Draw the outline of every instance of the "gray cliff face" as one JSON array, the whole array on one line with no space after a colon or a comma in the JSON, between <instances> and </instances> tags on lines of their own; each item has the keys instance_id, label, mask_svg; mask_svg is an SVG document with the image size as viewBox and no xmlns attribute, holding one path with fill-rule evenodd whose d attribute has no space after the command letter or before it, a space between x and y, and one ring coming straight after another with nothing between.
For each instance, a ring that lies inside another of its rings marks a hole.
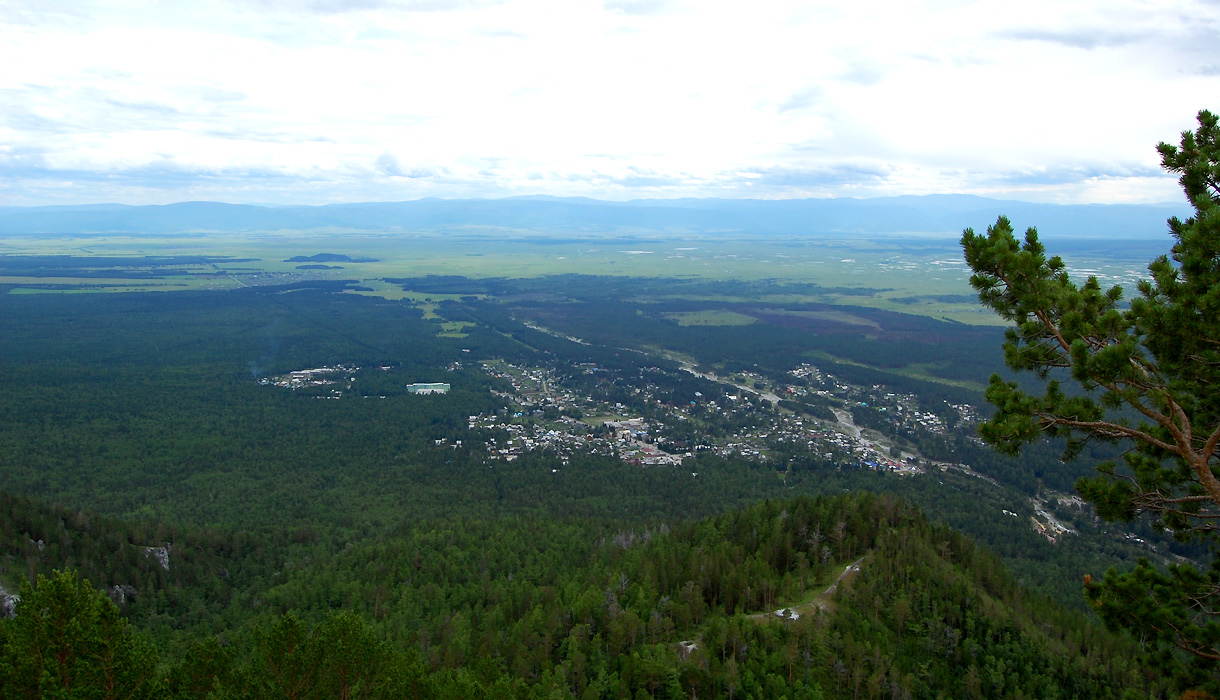
<instances>
[{"instance_id":1,"label":"gray cliff face","mask_svg":"<svg viewBox=\"0 0 1220 700\"><path fill-rule=\"evenodd\" d=\"M16 605L21 600L18 595L9 593L0 586L0 617L5 618L11 618L15 616Z\"/></svg>"},{"instance_id":2,"label":"gray cliff face","mask_svg":"<svg viewBox=\"0 0 1220 700\"><path fill-rule=\"evenodd\" d=\"M144 553L145 557L151 558L167 572L171 569L169 561L170 549L169 545L164 546L144 547Z\"/></svg>"},{"instance_id":3,"label":"gray cliff face","mask_svg":"<svg viewBox=\"0 0 1220 700\"><path fill-rule=\"evenodd\" d=\"M122 585L116 584L107 591L107 594L116 605L122 606L135 598L138 593L137 589L130 585Z\"/></svg>"}]
</instances>

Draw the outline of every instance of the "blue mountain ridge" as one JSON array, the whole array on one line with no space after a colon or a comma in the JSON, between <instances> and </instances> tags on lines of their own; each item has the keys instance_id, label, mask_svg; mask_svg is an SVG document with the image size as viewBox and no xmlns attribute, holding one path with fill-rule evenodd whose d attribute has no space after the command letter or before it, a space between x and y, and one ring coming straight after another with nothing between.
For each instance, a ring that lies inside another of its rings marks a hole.
<instances>
[{"instance_id":1,"label":"blue mountain ridge","mask_svg":"<svg viewBox=\"0 0 1220 700\"><path fill-rule=\"evenodd\" d=\"M966 226L981 230L1003 213L1020 230L1035 225L1041 233L1074 238L1157 239L1167 233L1166 219L1190 214L1187 204L1062 205L991 199L969 195L931 195L861 199L800 199L796 200L692 199L605 201L579 197L528 196L497 199L437 199L275 207L199 201L140 206L109 204L0 208L0 234L164 234L331 229L361 231L461 231L466 232L529 231L536 234L726 235L837 236L914 234L956 238Z\"/></svg>"}]
</instances>

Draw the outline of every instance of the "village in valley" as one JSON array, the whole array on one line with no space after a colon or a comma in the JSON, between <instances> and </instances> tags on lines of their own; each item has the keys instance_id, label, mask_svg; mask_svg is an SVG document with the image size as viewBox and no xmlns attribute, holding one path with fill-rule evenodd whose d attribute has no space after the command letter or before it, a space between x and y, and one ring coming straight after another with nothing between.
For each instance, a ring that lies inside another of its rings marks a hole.
<instances>
[{"instance_id":1,"label":"village in valley","mask_svg":"<svg viewBox=\"0 0 1220 700\"><path fill-rule=\"evenodd\" d=\"M854 425L850 405L883 404L895 426L943 435L947 428L944 418L918 408L917 397L887 392L883 386L864 388L846 384L806 363L791 371L792 384L777 384L749 371L722 380L700 372L698 376L719 391L695 391L691 402L679 403L664 395L662 375L675 373L655 366L644 368L643 374L654 379L624 390L627 400L607 401L592 391L582 392L564 385L555 367L523 367L502 361L483 362L483 369L506 386L496 393L510 405L494 415L469 416L468 428L502 432L507 438L489 437L486 443L493 459L512 460L527 451L548 450L562 456L578 449L613 455L625 461L650 466L679 466L697 453L744 457L764 462L797 452L840 467L876 469L900 475L921 473L929 466L946 467L899 446L879 432ZM587 363L578 367L579 375L600 377L597 383L620 387L627 384L609 370ZM801 410L801 398L834 405L821 418ZM972 422L976 418L972 406L953 406L961 421ZM684 367L677 372L696 374L692 368Z\"/></svg>"},{"instance_id":2,"label":"village in valley","mask_svg":"<svg viewBox=\"0 0 1220 700\"><path fill-rule=\"evenodd\" d=\"M555 470L568 466L573 453L604 455L646 468L683 469L698 477L695 457L703 454L769 463L782 473L800 464L837 469L868 469L901 477L951 469L994 484L994 480L957 461L925 455L918 445L945 444L955 435L979 443L974 433L978 410L968 404L925 405L918 396L893 392L883 385L863 386L847 382L805 361L779 378L743 370L722 377L683 361L613 367L552 357L548 366L526 366L499 359L481 361L477 367L493 379L492 395L504 403L496 412L468 416L466 426L473 439L439 438L436 447L483 446L490 464L515 461L526 453L541 452L558 458ZM260 385L298 391L313 398L339 399L354 389L362 369L351 362L292 371L259 379ZM1075 531L1053 513L1078 504L1062 502L1073 497L1049 492L1032 500L1034 515L1030 526L1052 542ZM398 392L418 401L450 392L450 383L430 381L399 385ZM463 367L461 361L447 366L449 374ZM368 369L389 372L392 366L376 366ZM388 398L375 392L363 398Z\"/></svg>"},{"instance_id":3,"label":"village in valley","mask_svg":"<svg viewBox=\"0 0 1220 700\"><path fill-rule=\"evenodd\" d=\"M490 463L515 461L525 453L542 452L557 456L564 467L576 452L606 455L647 468L689 469L698 454L745 458L774 465L781 472L802 461L838 469L868 469L901 477L950 469L993 484L994 480L961 463L926 456L913 445L921 440L947 440L951 433L964 434L972 442L981 443L974 431L979 417L975 406L946 403L932 411L915 395L895 393L883 385L863 386L848 383L806 362L794 368L779 382L750 371L719 377L682 362L677 369L644 365L635 377L589 362L567 365L558 359L549 366L523 366L500 360L482 362L481 368L498 382L494 394L506 404L494 413L468 416L467 426L484 445ZM1048 491L1031 501L1035 511L1029 526L1053 543L1076 532L1053 514L1058 509L1074 510L1073 496ZM678 401L674 384L699 383L688 400ZM856 423L854 416L873 416L868 427Z\"/></svg>"}]
</instances>

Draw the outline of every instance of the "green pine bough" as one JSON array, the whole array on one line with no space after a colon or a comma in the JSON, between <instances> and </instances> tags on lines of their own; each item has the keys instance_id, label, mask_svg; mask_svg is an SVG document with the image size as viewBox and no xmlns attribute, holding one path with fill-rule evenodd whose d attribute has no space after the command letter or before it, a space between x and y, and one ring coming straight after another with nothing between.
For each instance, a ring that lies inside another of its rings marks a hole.
<instances>
[{"instance_id":1,"label":"green pine bough","mask_svg":"<svg viewBox=\"0 0 1220 700\"><path fill-rule=\"evenodd\" d=\"M1220 523L1220 319L1220 128L1215 114L1202 110L1195 132L1183 132L1180 145L1158 144L1163 167L1176 175L1195 212L1190 218L1169 220L1172 249L1149 264L1150 279L1139 281L1138 294L1125 306L1121 287L1102 288L1094 276L1078 285L1071 280L1060 257L1048 257L1033 227L1019 243L1009 220L1001 216L984 236L965 229L961 242L981 303L1011 323L1003 346L1007 366L1017 372L1030 372L1038 378L1042 393L1028 393L1015 382L992 376L986 395L997 411L981 429L983 438L1002 452L1016 453L1021 446L1048 435L1066 440L1065 459L1075 455L1092 440L1120 445L1122 459L1099 464L1098 475L1080 480L1078 489L1104 519L1124 520L1146 515L1181 539L1215 539ZM1204 572L1184 564L1161 569L1144 562L1128 573L1108 572L1102 582L1086 580L1086 592L1101 617L1111 626L1131 631L1185 687L1204 687L1214 695L1220 686L1220 569L1214 565Z\"/></svg>"}]
</instances>

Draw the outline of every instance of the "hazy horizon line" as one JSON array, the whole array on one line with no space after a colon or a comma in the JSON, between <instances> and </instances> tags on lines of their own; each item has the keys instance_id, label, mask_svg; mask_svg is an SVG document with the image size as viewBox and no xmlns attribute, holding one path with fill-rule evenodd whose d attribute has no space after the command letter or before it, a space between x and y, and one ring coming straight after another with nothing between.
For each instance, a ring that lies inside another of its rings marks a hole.
<instances>
[{"instance_id":1,"label":"hazy horizon line","mask_svg":"<svg viewBox=\"0 0 1220 700\"><path fill-rule=\"evenodd\" d=\"M603 204L623 204L657 202L773 202L852 201L860 202L907 199L956 198L1059 207L1092 206L1178 207L1190 205L1187 201L1129 202L1062 202L1006 197L996 197L960 192L943 192L939 193L863 196L759 197L684 196L676 197L645 197L626 199L601 198L584 195L550 195L541 193L520 195L473 197L446 197L430 196L411 199L364 199L347 201L282 203L261 201L231 201L215 199L187 199L169 202L133 204L119 201L84 201L72 203L37 204L0 204L0 209L35 209L101 207L163 207L187 204L219 204L231 206L247 206L276 209L300 207L352 206L366 204L401 204L434 201L508 201L512 200L541 201L582 201Z\"/></svg>"}]
</instances>

